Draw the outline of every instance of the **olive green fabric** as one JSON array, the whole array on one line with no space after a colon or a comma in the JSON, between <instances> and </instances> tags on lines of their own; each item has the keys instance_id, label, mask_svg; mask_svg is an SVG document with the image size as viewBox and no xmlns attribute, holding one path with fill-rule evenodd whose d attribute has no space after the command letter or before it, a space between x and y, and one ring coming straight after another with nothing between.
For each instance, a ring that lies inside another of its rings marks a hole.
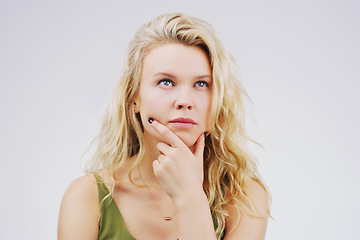
<instances>
[{"instance_id":1,"label":"olive green fabric","mask_svg":"<svg viewBox=\"0 0 360 240\"><path fill-rule=\"evenodd\" d=\"M100 220L99 227L98 240L136 240L129 232L126 227L122 216L116 204L113 200L111 195L105 198L109 194L109 190L103 182L100 176L96 174L94 174L97 181L98 186L99 200L101 204L100 207Z\"/></svg>"},{"instance_id":2,"label":"olive green fabric","mask_svg":"<svg viewBox=\"0 0 360 240\"><path fill-rule=\"evenodd\" d=\"M96 179L98 187L98 191L100 206L100 220L99 227L98 240L136 240L129 232L126 227L124 220L116 204L111 195L109 195L109 191L107 187L99 175L95 173L94 175ZM213 219L215 230L217 225L217 224L213 215ZM221 238L223 238L223 233Z\"/></svg>"}]
</instances>

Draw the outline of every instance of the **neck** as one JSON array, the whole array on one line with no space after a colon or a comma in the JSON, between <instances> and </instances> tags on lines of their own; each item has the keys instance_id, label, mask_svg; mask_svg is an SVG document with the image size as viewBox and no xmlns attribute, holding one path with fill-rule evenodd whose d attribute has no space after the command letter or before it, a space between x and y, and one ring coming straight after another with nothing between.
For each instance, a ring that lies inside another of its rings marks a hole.
<instances>
[{"instance_id":1,"label":"neck","mask_svg":"<svg viewBox=\"0 0 360 240\"><path fill-rule=\"evenodd\" d=\"M145 153L138 166L141 173L141 177L145 184L148 185L153 185L160 186L160 185L157 179L154 174L153 167L153 161L157 159L159 159L158 158L160 154L159 150L157 149L157 145L159 141L145 132L144 135L144 149L145 149L144 153Z\"/></svg>"}]
</instances>

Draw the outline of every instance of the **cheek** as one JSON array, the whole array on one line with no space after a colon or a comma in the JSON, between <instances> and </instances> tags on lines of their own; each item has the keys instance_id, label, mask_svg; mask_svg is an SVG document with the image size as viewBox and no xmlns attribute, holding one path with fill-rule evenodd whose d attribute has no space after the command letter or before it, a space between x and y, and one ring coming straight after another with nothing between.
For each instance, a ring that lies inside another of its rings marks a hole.
<instances>
[{"instance_id":1,"label":"cheek","mask_svg":"<svg viewBox=\"0 0 360 240\"><path fill-rule=\"evenodd\" d=\"M202 117L203 117L206 124L206 130L210 131L209 130L211 122L211 115L212 105L211 98L212 97L208 96L204 98L203 97L200 101L199 99L200 107L200 109L203 109L202 113Z\"/></svg>"},{"instance_id":2,"label":"cheek","mask_svg":"<svg viewBox=\"0 0 360 240\"><path fill-rule=\"evenodd\" d=\"M209 96L204 96L202 97L197 99L197 104L199 108L200 109L202 110L202 114L208 116L210 116L211 108L211 97Z\"/></svg>"},{"instance_id":3,"label":"cheek","mask_svg":"<svg viewBox=\"0 0 360 240\"><path fill-rule=\"evenodd\" d=\"M161 113L166 110L166 106L165 105L166 101L163 96L155 94L144 94L141 100L140 115L145 118L153 117L154 118L158 118ZM147 121L147 119L143 119L143 121Z\"/></svg>"}]
</instances>

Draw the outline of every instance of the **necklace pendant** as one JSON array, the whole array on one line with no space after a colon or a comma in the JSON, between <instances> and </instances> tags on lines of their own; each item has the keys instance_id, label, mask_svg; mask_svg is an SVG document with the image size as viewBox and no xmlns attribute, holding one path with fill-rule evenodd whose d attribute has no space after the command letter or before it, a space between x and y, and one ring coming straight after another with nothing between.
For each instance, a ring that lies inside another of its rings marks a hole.
<instances>
[{"instance_id":1,"label":"necklace pendant","mask_svg":"<svg viewBox=\"0 0 360 240\"><path fill-rule=\"evenodd\" d=\"M166 221L169 221L173 219L170 217L164 217L165 222Z\"/></svg>"}]
</instances>

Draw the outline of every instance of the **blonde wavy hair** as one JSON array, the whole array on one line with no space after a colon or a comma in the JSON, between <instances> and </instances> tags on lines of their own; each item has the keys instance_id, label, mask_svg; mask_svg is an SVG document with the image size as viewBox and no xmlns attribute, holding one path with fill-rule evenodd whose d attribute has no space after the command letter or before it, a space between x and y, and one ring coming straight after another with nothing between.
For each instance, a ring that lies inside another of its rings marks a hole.
<instances>
[{"instance_id":1,"label":"blonde wavy hair","mask_svg":"<svg viewBox=\"0 0 360 240\"><path fill-rule=\"evenodd\" d=\"M116 181L116 173L131 156L135 159L130 170L129 179L132 172L139 164L144 154L142 125L138 114L134 113L134 100L139 90L142 65L143 60L147 53L156 46L162 44L174 43L200 47L208 54L212 71L213 82L212 87L212 130L206 138L206 144L204 152L204 191L206 192L212 213L217 237L220 239L224 233L226 219L229 215L223 207L228 206L233 206L241 213L251 214L257 216L256 206L249 196L246 185L247 181L252 179L259 183L268 192L261 179L256 167L256 163L248 148L248 142L252 141L247 135L245 129L245 119L246 107L245 100L248 99L246 92L241 84L237 66L232 56L228 53L220 42L213 28L204 21L178 13L172 13L159 16L139 29L130 43L125 61L122 70L120 79L115 88L109 105L107 109L98 135L95 140L97 146L91 161L89 172L95 172L101 169L109 170L114 181Z\"/></svg>"}]
</instances>

